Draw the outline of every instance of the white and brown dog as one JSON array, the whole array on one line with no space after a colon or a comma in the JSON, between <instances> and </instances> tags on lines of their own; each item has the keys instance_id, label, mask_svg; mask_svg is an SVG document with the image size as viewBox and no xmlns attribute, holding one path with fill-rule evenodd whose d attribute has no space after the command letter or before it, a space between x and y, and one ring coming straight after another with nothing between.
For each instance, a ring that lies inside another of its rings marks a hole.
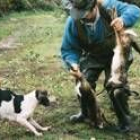
<instances>
[{"instance_id":1,"label":"white and brown dog","mask_svg":"<svg viewBox=\"0 0 140 140\"><path fill-rule=\"evenodd\" d=\"M42 131L46 131L51 128L49 127L51 126L45 127L40 126L33 118L32 119L33 113L38 104L40 104L44 106L49 106L50 102L47 91L45 90L39 90L41 89L35 90L33 91L28 94L24 95L18 95L16 94L12 91L8 89L0 89L0 118L3 119L8 119L8 120L17 122L23 126L24 126L31 131L37 136L41 136L42 134L42 133L37 131L37 129Z\"/></svg>"}]
</instances>

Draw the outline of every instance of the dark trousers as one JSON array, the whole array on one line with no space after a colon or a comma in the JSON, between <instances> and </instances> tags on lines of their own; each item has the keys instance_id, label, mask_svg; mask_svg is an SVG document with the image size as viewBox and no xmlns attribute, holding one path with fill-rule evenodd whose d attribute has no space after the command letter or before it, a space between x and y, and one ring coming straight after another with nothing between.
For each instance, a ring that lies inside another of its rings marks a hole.
<instances>
[{"instance_id":1,"label":"dark trousers","mask_svg":"<svg viewBox=\"0 0 140 140\"><path fill-rule=\"evenodd\" d=\"M104 87L106 87L106 84L110 76L111 69L111 65L113 54L113 52L112 52L108 54L95 55L88 53L85 54L81 57L80 62L80 69L85 76L88 81L94 90L96 89L96 83L102 71L105 75ZM128 94L129 88L128 83L121 88L117 89L107 89L107 91L111 100L114 110L118 119L119 123L127 123L127 116L129 115L128 98ZM82 111L82 112L86 112L86 104L84 101L84 99L82 99L81 105L83 104L83 106L81 106ZM130 64L131 66L132 60L133 59L130 59L127 63L126 71L128 71Z\"/></svg>"}]
</instances>

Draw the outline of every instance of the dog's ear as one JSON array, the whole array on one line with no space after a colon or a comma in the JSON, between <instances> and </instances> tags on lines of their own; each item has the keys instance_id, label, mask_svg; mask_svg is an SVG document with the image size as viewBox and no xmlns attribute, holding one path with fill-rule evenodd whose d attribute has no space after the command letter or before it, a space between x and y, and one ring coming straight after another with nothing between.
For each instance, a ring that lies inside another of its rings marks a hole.
<instances>
[{"instance_id":1,"label":"dog's ear","mask_svg":"<svg viewBox=\"0 0 140 140\"><path fill-rule=\"evenodd\" d=\"M49 100L47 96L48 96L48 94L47 90L43 90L37 89L35 92L36 97L39 102L39 104L41 104L45 106L48 106L49 104Z\"/></svg>"},{"instance_id":2,"label":"dog's ear","mask_svg":"<svg viewBox=\"0 0 140 140\"><path fill-rule=\"evenodd\" d=\"M46 90L42 90L41 93L42 95L47 96L48 96L48 91Z\"/></svg>"},{"instance_id":3,"label":"dog's ear","mask_svg":"<svg viewBox=\"0 0 140 140\"><path fill-rule=\"evenodd\" d=\"M35 90L35 95L38 100L39 94L39 90Z\"/></svg>"},{"instance_id":4,"label":"dog's ear","mask_svg":"<svg viewBox=\"0 0 140 140\"><path fill-rule=\"evenodd\" d=\"M44 90L38 89L36 90L35 91L36 97L39 98L39 96L44 95L45 96L49 95L48 94L47 90Z\"/></svg>"}]
</instances>

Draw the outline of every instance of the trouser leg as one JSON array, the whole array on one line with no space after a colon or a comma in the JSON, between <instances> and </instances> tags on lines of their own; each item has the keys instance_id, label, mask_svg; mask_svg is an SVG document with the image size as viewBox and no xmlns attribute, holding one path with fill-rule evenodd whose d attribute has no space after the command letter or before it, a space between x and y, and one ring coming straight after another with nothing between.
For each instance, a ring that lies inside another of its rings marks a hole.
<instances>
[{"instance_id":1,"label":"trouser leg","mask_svg":"<svg viewBox=\"0 0 140 140\"><path fill-rule=\"evenodd\" d=\"M116 88L111 87L107 89L107 91L111 100L112 105L113 109L115 112L118 119L118 122L122 130L123 131L127 131L129 128L128 127L130 123L130 116L129 116L130 114L128 102L129 92L130 91L127 80L126 78L126 84L119 88L116 87ZM108 67L105 69L106 81L105 79L105 84L104 84L106 88L106 86L107 82L110 76L110 70ZM133 61L129 61L126 66L126 73L127 75L127 70L128 70L132 62Z\"/></svg>"},{"instance_id":2,"label":"trouser leg","mask_svg":"<svg viewBox=\"0 0 140 140\"><path fill-rule=\"evenodd\" d=\"M125 88L123 88L120 94L124 94L120 97L120 101L123 107L126 114L129 115L130 115L130 112L128 103L129 93L129 89Z\"/></svg>"},{"instance_id":3,"label":"trouser leg","mask_svg":"<svg viewBox=\"0 0 140 140\"><path fill-rule=\"evenodd\" d=\"M115 89L111 90L108 92L113 105L114 110L118 119L118 121L120 128L118 128L122 131L124 131L124 132L129 130L130 120L128 102L128 95L127 90L123 88L118 88L120 89Z\"/></svg>"},{"instance_id":4,"label":"trouser leg","mask_svg":"<svg viewBox=\"0 0 140 140\"><path fill-rule=\"evenodd\" d=\"M70 117L70 121L75 123L78 122L83 122L88 116L87 104L86 99L83 98L85 97L77 95L80 105L80 109L81 109L79 113L77 114L75 114Z\"/></svg>"},{"instance_id":5,"label":"trouser leg","mask_svg":"<svg viewBox=\"0 0 140 140\"><path fill-rule=\"evenodd\" d=\"M127 100L128 102L128 98L126 94L125 92L124 94L124 89L120 89L122 88L118 89L115 89L111 91L109 91L109 95L111 100L113 104L114 110L115 111L118 118L118 120L120 123L125 122L127 114L128 116L129 114L128 104Z\"/></svg>"}]
</instances>

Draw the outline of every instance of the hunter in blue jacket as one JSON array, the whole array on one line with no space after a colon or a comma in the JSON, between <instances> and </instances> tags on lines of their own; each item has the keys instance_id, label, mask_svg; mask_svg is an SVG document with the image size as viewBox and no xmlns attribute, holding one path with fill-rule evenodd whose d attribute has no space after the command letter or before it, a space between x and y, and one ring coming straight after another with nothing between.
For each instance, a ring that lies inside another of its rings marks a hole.
<instances>
[{"instance_id":1,"label":"hunter in blue jacket","mask_svg":"<svg viewBox=\"0 0 140 140\"><path fill-rule=\"evenodd\" d=\"M69 11L70 15L67 19L62 42L61 51L62 58L67 67L70 71L70 73L74 76L80 75L81 71L83 73L94 90L95 90L96 86L96 82L101 72L104 71L105 73L105 80L104 85L105 87L110 75L110 67L113 55L113 49L115 46L115 37L114 32L112 26L118 31L125 27L125 28L132 27L136 22L140 16L140 9L135 5L126 3L116 0L63 0L63 3L66 9ZM128 95L126 91L124 94L124 87L129 88L128 83L127 83L126 87L125 86L121 88L112 90L106 89L112 102L114 110L118 119L119 126L120 130L124 131L128 131L130 129L129 124L130 124L129 109L127 101L128 99ZM83 100L80 100L81 112L77 114L70 117L71 121L77 122L84 121L87 117L87 109ZM114 8L117 10L118 17L112 21L109 11ZM130 50L130 57L128 61L128 65L126 69L128 69L132 62L133 57ZM119 98L119 106L118 103L118 96ZM117 97L116 93L117 91ZM123 97L123 103L122 99Z\"/></svg>"}]
</instances>

